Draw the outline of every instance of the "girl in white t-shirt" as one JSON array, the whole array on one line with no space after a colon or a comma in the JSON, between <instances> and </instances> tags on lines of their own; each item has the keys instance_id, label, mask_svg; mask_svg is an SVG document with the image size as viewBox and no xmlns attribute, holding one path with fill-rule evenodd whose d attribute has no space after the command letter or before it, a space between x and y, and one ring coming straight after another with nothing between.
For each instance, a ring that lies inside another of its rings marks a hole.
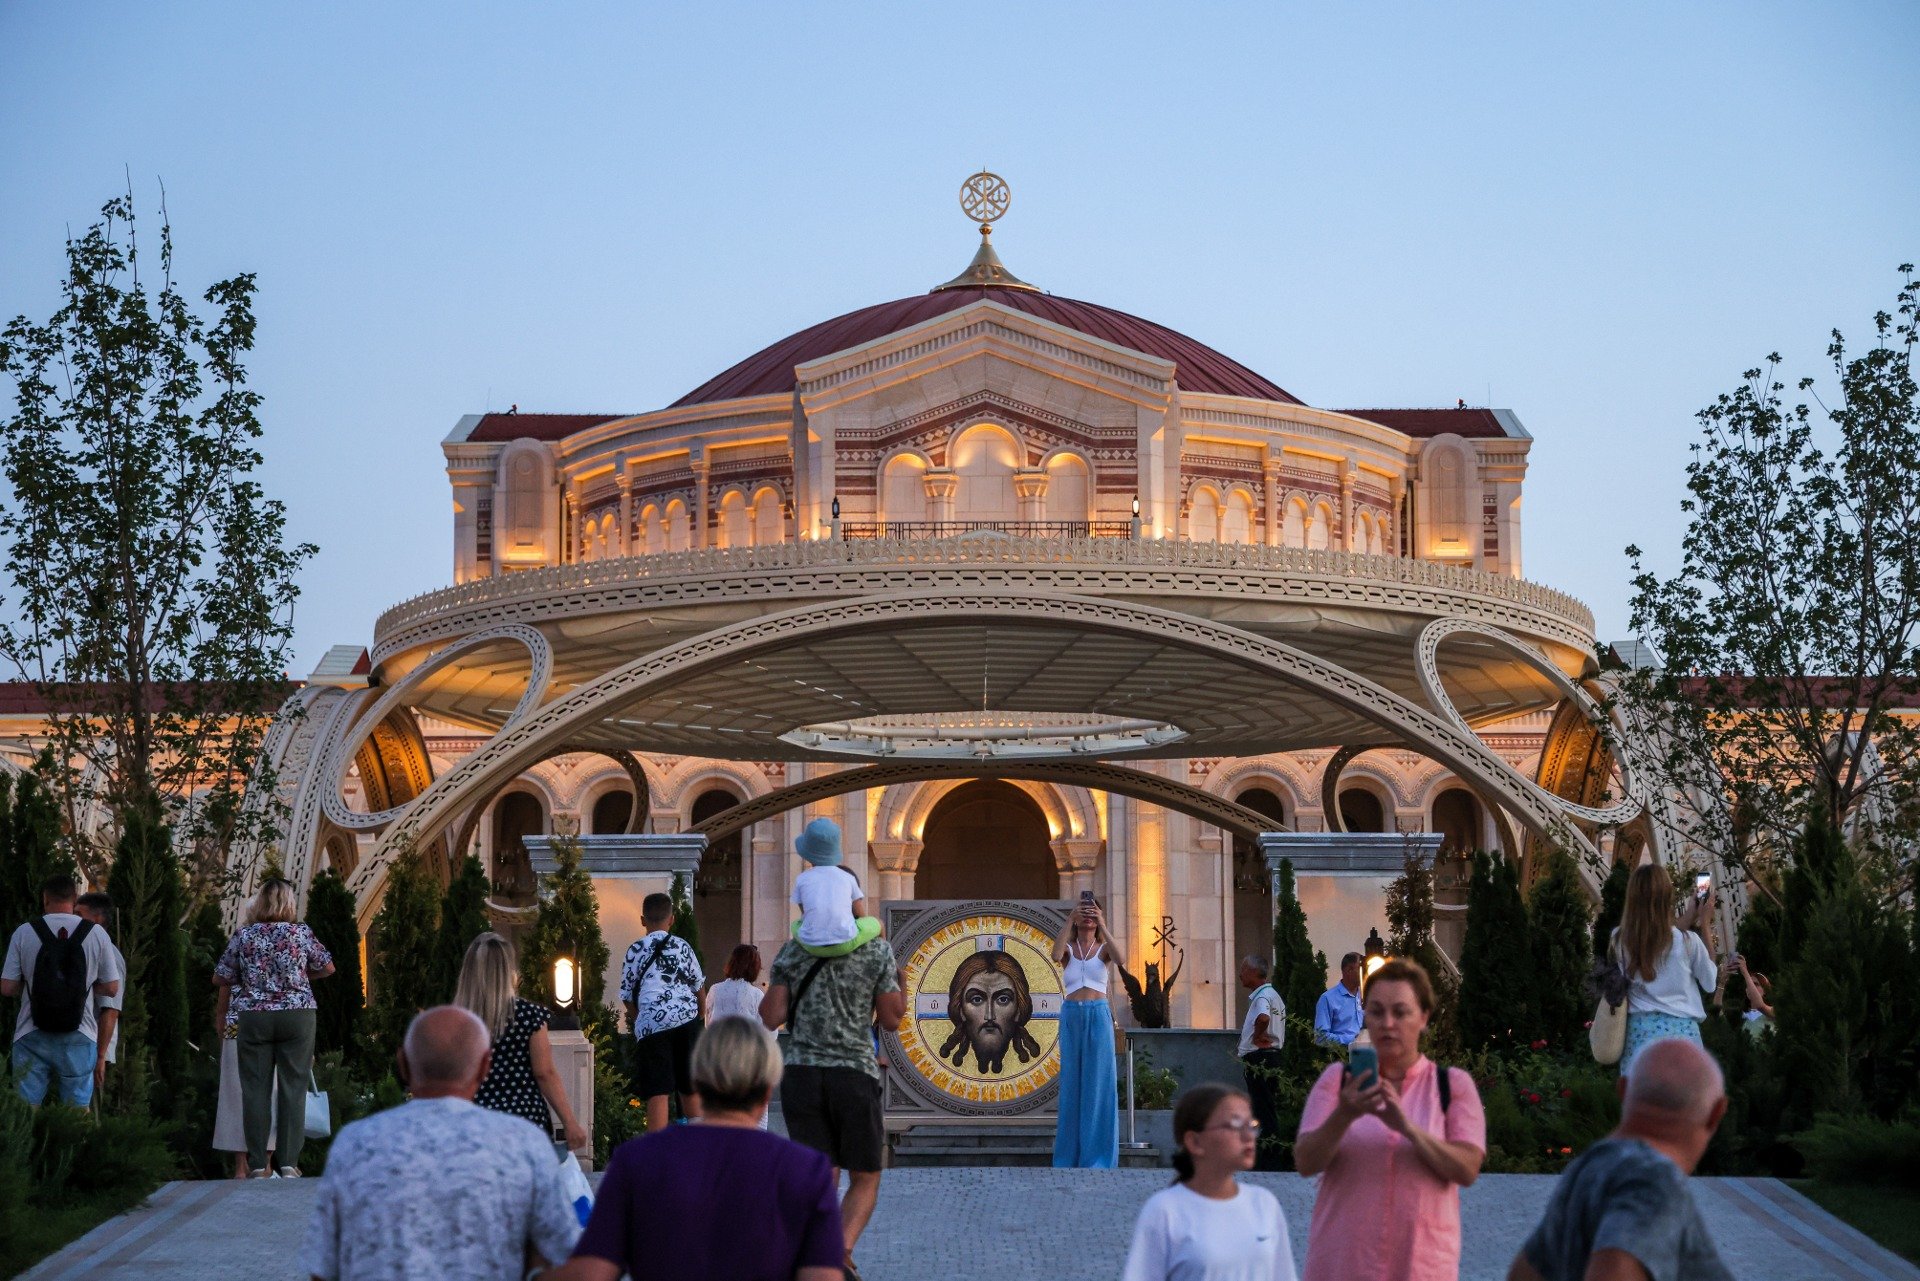
<instances>
[{"instance_id":1,"label":"girl in white t-shirt","mask_svg":"<svg viewBox=\"0 0 1920 1281\"><path fill-rule=\"evenodd\" d=\"M1693 899L1676 928L1672 884L1666 869L1648 862L1636 868L1629 880L1621 924L1612 936L1616 954L1629 979L1627 1038L1619 1069L1626 1076L1639 1050L1657 1040L1678 1038L1701 1042L1700 1024L1706 1016L1701 992L1717 987L1719 969L1703 936L1712 918L1714 898L1711 888Z\"/></svg>"},{"instance_id":2,"label":"girl in white t-shirt","mask_svg":"<svg viewBox=\"0 0 1920 1281\"><path fill-rule=\"evenodd\" d=\"M1236 1174L1253 1168L1259 1131L1247 1094L1222 1085L1206 1084L1188 1091L1177 1103L1173 1117L1176 1183L1149 1198L1139 1213L1122 1281L1296 1281L1287 1223L1275 1196L1265 1188L1237 1183Z\"/></svg>"}]
</instances>

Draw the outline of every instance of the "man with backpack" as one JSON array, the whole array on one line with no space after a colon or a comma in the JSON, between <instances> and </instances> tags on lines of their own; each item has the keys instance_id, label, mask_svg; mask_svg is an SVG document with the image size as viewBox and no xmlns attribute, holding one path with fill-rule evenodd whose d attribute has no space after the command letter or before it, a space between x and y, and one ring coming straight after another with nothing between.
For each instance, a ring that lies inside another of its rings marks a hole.
<instances>
[{"instance_id":1,"label":"man with backpack","mask_svg":"<svg viewBox=\"0 0 1920 1281\"><path fill-rule=\"evenodd\" d=\"M645 1102L648 1132L658 1133L668 1122L670 1095L678 1093L684 1118L700 1117L699 1100L692 1087L690 1063L693 1048L702 1028L700 994L706 980L697 956L687 941L669 933L674 921L672 899L665 893L648 894L642 902L642 921L648 933L629 947L624 959L619 993L635 1043L635 1094Z\"/></svg>"},{"instance_id":2,"label":"man with backpack","mask_svg":"<svg viewBox=\"0 0 1920 1281\"><path fill-rule=\"evenodd\" d=\"M91 1103L96 1078L104 1064L104 1050L98 1043L94 1006L94 996L115 996L119 990L113 949L104 932L75 913L78 886L70 876L55 875L42 884L43 918L20 925L11 936L0 977L0 996L24 995L12 1043L11 1061L18 1091L30 1105L40 1106L53 1086L60 1100L83 1109Z\"/></svg>"}]
</instances>

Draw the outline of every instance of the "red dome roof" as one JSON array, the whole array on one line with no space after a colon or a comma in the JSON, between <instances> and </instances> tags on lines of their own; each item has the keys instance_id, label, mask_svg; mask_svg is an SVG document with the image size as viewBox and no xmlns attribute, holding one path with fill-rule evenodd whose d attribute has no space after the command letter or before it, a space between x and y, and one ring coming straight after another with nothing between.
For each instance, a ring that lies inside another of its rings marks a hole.
<instances>
[{"instance_id":1,"label":"red dome roof","mask_svg":"<svg viewBox=\"0 0 1920 1281\"><path fill-rule=\"evenodd\" d=\"M858 346L986 299L1096 338L1174 363L1181 389L1296 404L1303 402L1249 368L1186 336L1149 321L1102 306L1023 289L983 288L950 288L858 309L792 334L731 367L675 402L676 407L793 391L796 366Z\"/></svg>"}]
</instances>

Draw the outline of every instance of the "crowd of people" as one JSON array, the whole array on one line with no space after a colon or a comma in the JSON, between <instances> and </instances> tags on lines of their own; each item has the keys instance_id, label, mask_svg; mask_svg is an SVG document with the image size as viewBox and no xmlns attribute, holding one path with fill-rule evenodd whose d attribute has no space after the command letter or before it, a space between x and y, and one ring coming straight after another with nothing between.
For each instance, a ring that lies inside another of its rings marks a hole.
<instances>
[{"instance_id":1,"label":"crowd of people","mask_svg":"<svg viewBox=\"0 0 1920 1281\"><path fill-rule=\"evenodd\" d=\"M333 1142L301 1259L314 1278L412 1276L615 1279L621 1274L858 1280L854 1251L875 1210L886 1155L876 1031L897 1029L906 1009L899 963L841 862L837 827L811 823L796 848L809 865L794 896L802 914L759 988L760 952L740 944L710 990L695 951L673 932L673 900L657 893L643 901L644 934L626 950L619 989L647 1133L615 1150L584 1225L561 1180L560 1154L588 1143L555 1069L544 1007L520 997L513 944L491 931L471 941L452 1004L422 1011L411 1022L396 1064L409 1101L346 1126ZM1428 974L1412 960L1391 959L1363 978L1361 957L1350 953L1314 1011L1314 1040L1341 1052L1310 1087L1294 1139L1294 1168L1317 1183L1302 1270L1307 1281L1457 1278L1461 1251L1460 1190L1476 1181L1486 1156L1486 1122L1473 1078L1422 1053L1435 995ZM1509 1271L1513 1281L1728 1275L1684 1186L1727 1108L1720 1070L1699 1042L1703 991L1739 973L1764 1018L1764 977L1712 962L1710 889L1676 918L1667 874L1649 865L1635 872L1610 952L1629 980L1620 1126L1570 1165ZM1173 1113L1175 1180L1141 1207L1125 1264L1125 1281L1294 1281L1290 1227L1273 1193L1238 1176L1266 1162L1259 1139L1280 1125L1273 1088L1288 1015L1261 956L1238 966L1249 1005L1239 1044L1249 1089L1203 1084L1182 1094ZM234 1153L238 1177L298 1178L316 1022L312 981L334 972L328 951L296 917L294 887L276 878L262 885L214 970L222 1081L214 1146ZM41 917L18 927L8 944L0 993L24 996L11 1050L15 1087L28 1102L88 1105L111 1062L126 965L110 939L111 902L56 876L43 885ZM1063 981L1056 1166L1110 1168L1118 1164L1114 1023L1107 1001L1108 967L1122 961L1098 903L1083 895L1054 943ZM777 1090L788 1138L766 1129ZM740 1206L755 1206L752 1230L742 1231Z\"/></svg>"}]
</instances>

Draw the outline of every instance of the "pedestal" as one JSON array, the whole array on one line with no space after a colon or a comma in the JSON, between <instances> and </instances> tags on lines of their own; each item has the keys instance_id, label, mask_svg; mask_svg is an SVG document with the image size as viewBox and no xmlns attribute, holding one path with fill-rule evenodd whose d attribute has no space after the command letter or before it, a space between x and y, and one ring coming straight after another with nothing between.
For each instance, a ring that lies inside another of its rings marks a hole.
<instances>
[{"instance_id":1,"label":"pedestal","mask_svg":"<svg viewBox=\"0 0 1920 1281\"><path fill-rule=\"evenodd\" d=\"M1261 834L1259 842L1269 870L1276 908L1279 896L1279 865L1284 858L1293 864L1298 898L1305 913L1312 947L1326 954L1330 982L1337 977L1340 957L1347 952L1363 952L1369 930L1386 927L1385 896L1390 883L1401 875L1409 851L1429 868L1444 839L1440 833L1382 833L1282 832Z\"/></svg>"},{"instance_id":2,"label":"pedestal","mask_svg":"<svg viewBox=\"0 0 1920 1281\"><path fill-rule=\"evenodd\" d=\"M587 1130L588 1138L585 1149L576 1153L584 1169L592 1169L594 1126L594 1047L583 1031L577 1030L557 1030L549 1027L548 1034L554 1064L573 1114Z\"/></svg>"},{"instance_id":3,"label":"pedestal","mask_svg":"<svg viewBox=\"0 0 1920 1281\"><path fill-rule=\"evenodd\" d=\"M650 893L669 893L673 878L681 876L690 902L697 868L707 843L706 836L694 833L645 834L637 833L573 837L582 852L582 867L590 874L597 902L601 933L609 948L609 962L605 977L606 1001L616 1005L622 965L627 947L647 932L642 919L642 903ZM533 869L542 880L556 870L553 836L535 835L524 839Z\"/></svg>"}]
</instances>

